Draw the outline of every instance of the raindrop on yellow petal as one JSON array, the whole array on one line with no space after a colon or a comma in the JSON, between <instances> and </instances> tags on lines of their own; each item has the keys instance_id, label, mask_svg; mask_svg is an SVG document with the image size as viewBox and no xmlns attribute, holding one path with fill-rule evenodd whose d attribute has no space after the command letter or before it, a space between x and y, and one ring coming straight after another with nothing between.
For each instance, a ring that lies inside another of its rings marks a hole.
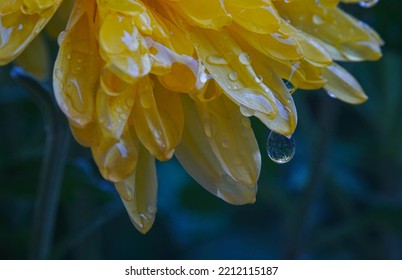
<instances>
[{"instance_id":1,"label":"raindrop on yellow petal","mask_svg":"<svg viewBox=\"0 0 402 280\"><path fill-rule=\"evenodd\" d=\"M53 79L53 86L55 93L56 99L60 107L70 120L74 122L79 126L84 126L92 121L94 116L95 98L95 94L100 72L100 58L97 51L98 47L94 34L95 30L95 26L92 20L95 12L94 7L89 1L83 1L84 3L77 2L72 14L67 31L62 36L60 41L61 45L55 64Z\"/></svg>"},{"instance_id":2,"label":"raindrop on yellow petal","mask_svg":"<svg viewBox=\"0 0 402 280\"><path fill-rule=\"evenodd\" d=\"M109 138L106 134L102 136L98 144L91 147L92 153L95 161L103 177L112 182L120 182L125 179L128 178L135 168L137 163L139 142L134 132L131 132L132 128L127 128L123 133L120 139Z\"/></svg>"},{"instance_id":3,"label":"raindrop on yellow petal","mask_svg":"<svg viewBox=\"0 0 402 280\"><path fill-rule=\"evenodd\" d=\"M8 63L17 57L39 33L45 26L60 4L61 0L54 1L46 14L41 16L37 14L29 15L24 14L13 5L7 5L7 2L0 7L3 10L7 10L7 14L0 13L0 66Z\"/></svg>"},{"instance_id":4,"label":"raindrop on yellow petal","mask_svg":"<svg viewBox=\"0 0 402 280\"><path fill-rule=\"evenodd\" d=\"M121 197L128 214L130 218L137 230L144 234L149 231L153 224L157 210L157 187L158 189L155 163L154 159L149 153L146 148L140 145L139 150L137 167L128 178L115 184L115 186Z\"/></svg>"},{"instance_id":5,"label":"raindrop on yellow petal","mask_svg":"<svg viewBox=\"0 0 402 280\"><path fill-rule=\"evenodd\" d=\"M175 147L179 142L181 138L181 134L183 127L183 115L180 101L178 95L167 90L162 87L157 80L153 81L155 85L155 90L153 90L151 79L147 77L140 80L138 86L137 99L134 106L133 122L138 136L144 146L157 158L162 161L168 160L172 157Z\"/></svg>"}]
</instances>

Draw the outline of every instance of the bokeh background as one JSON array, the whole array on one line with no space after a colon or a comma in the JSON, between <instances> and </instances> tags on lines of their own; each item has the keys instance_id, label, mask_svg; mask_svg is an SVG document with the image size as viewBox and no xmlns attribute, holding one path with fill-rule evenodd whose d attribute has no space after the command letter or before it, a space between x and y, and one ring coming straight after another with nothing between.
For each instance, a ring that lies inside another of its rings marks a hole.
<instances>
[{"instance_id":1,"label":"bokeh background","mask_svg":"<svg viewBox=\"0 0 402 280\"><path fill-rule=\"evenodd\" d=\"M293 95L300 115L296 134L297 150L294 159L286 165L278 165L269 160L265 152L266 139L269 132L261 123L253 119L253 126L262 151L263 163L256 204L243 206L232 206L211 195L192 180L175 160L165 163L157 163L159 184L158 213L154 226L145 237L133 227L113 186L101 178L87 149L80 147L72 138L69 142L60 198L57 208L55 230L49 257L55 259L402 259L402 31L402 6L399 0L382 0L373 9L363 9L357 5L344 8L376 29L386 42L382 61L343 65L359 80L369 97L365 104L357 106L348 105L330 97L323 91L306 92L298 91ZM33 98L21 84L9 76L11 66L0 67L0 259L26 259L32 256L33 228L33 215L45 143L44 119Z\"/></svg>"}]
</instances>

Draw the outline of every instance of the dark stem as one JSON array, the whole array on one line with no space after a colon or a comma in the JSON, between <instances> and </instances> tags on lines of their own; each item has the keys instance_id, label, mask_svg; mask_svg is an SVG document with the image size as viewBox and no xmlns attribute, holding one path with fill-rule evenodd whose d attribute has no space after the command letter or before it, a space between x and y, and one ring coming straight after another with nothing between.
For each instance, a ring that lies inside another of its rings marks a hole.
<instances>
[{"instance_id":1,"label":"dark stem","mask_svg":"<svg viewBox=\"0 0 402 280\"><path fill-rule=\"evenodd\" d=\"M289 242L284 258L287 259L298 259L303 258L302 254L306 245L306 242L313 226L311 223L311 215L314 210L313 207L320 191L320 182L325 173L325 160L333 131L333 127L336 114L336 104L330 104L335 101L323 96L319 105L320 106L318 128L315 134L316 136L315 140L313 144L314 150L312 158L310 163L309 174L304 187L304 192L296 208L296 211L294 219L290 229Z\"/></svg>"},{"instance_id":2,"label":"dark stem","mask_svg":"<svg viewBox=\"0 0 402 280\"><path fill-rule=\"evenodd\" d=\"M14 67L11 72L12 77L19 81L28 91L31 97L40 110L43 116L46 139L37 195L34 208L32 236L28 257L31 259L47 259L52 249L56 216L58 208L61 188L70 136L69 129L63 116L58 109L53 98L51 91L38 82L34 77L20 68Z\"/></svg>"}]
</instances>

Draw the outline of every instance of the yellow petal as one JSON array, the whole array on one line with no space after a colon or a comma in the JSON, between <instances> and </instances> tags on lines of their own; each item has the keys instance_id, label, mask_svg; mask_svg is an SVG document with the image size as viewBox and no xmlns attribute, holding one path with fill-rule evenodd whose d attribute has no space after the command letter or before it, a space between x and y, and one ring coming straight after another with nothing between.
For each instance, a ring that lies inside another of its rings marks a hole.
<instances>
[{"instance_id":1,"label":"yellow petal","mask_svg":"<svg viewBox=\"0 0 402 280\"><path fill-rule=\"evenodd\" d=\"M143 12L144 12L144 7L142 3L138 1L134 0L126 0L122 1L110 0L97 0L98 5L102 7L106 8L109 10L115 11L129 15L134 16L136 16Z\"/></svg>"},{"instance_id":2,"label":"yellow petal","mask_svg":"<svg viewBox=\"0 0 402 280\"><path fill-rule=\"evenodd\" d=\"M0 3L0 15L5 15L11 13L13 13L19 10L20 10L21 5L23 0L2 0Z\"/></svg>"},{"instance_id":3,"label":"yellow petal","mask_svg":"<svg viewBox=\"0 0 402 280\"><path fill-rule=\"evenodd\" d=\"M191 38L195 45L198 55L214 79L224 90L226 95L238 104L254 112L258 112L273 117L277 114L277 110L273 96L268 87L263 84L258 82L258 77L251 66L249 56L245 53L228 33L223 31L219 32L208 30L204 30L197 28L191 28Z\"/></svg>"},{"instance_id":4,"label":"yellow petal","mask_svg":"<svg viewBox=\"0 0 402 280\"><path fill-rule=\"evenodd\" d=\"M278 113L274 119L268 117L262 114L256 114L257 117L270 129L282 135L289 136L293 134L297 124L297 113L295 104L288 88L287 88L279 75L273 70L266 65L270 65L269 61L264 56L252 53L253 61L253 66L255 70L259 75L259 79L267 85L271 90L274 96Z\"/></svg>"},{"instance_id":5,"label":"yellow petal","mask_svg":"<svg viewBox=\"0 0 402 280\"><path fill-rule=\"evenodd\" d=\"M326 68L324 72L324 76L328 79L328 83L324 87L329 93L334 95L341 100L348 103L355 104L359 104L365 102L367 99L367 97L359 84L354 77L338 64L334 64Z\"/></svg>"},{"instance_id":6,"label":"yellow petal","mask_svg":"<svg viewBox=\"0 0 402 280\"><path fill-rule=\"evenodd\" d=\"M152 63L152 68L151 73L158 75L161 82L165 87L173 91L180 92L189 92L193 91L196 84L196 79L198 71L198 62L192 57L184 54L180 55L172 50L148 37L145 41L150 51L150 55Z\"/></svg>"},{"instance_id":7,"label":"yellow petal","mask_svg":"<svg viewBox=\"0 0 402 280\"><path fill-rule=\"evenodd\" d=\"M210 102L196 103L201 116L201 122L204 128L205 133L210 143L211 147L226 173L239 183L246 186L255 186L259 177L261 162L261 158L257 142L254 136L249 119L242 115L238 106L230 101L225 95L221 95Z\"/></svg>"},{"instance_id":8,"label":"yellow petal","mask_svg":"<svg viewBox=\"0 0 402 280\"><path fill-rule=\"evenodd\" d=\"M320 39L324 43L326 48L334 59L339 60L357 61L366 60L375 60L381 57L380 45L382 45L382 41L378 34L364 23L345 13L338 8L332 8L328 9L319 5L315 0L308 0L307 3L304 1L295 1L291 3L276 2L275 6L283 17L288 18L293 26Z\"/></svg>"},{"instance_id":9,"label":"yellow petal","mask_svg":"<svg viewBox=\"0 0 402 280\"><path fill-rule=\"evenodd\" d=\"M48 9L46 13L41 15L37 14L25 14L19 9L15 9L14 5L8 6L7 3L0 7L3 10L9 9L10 12L6 14L0 14L0 66L8 63L17 57L39 33L50 19L60 4L61 0L51 1L52 5Z\"/></svg>"},{"instance_id":10,"label":"yellow petal","mask_svg":"<svg viewBox=\"0 0 402 280\"><path fill-rule=\"evenodd\" d=\"M245 41L246 41L252 46L260 52L277 60L292 61L301 60L299 59L303 58L302 50L299 44L290 34L286 34L279 30L277 32L273 32L269 34L260 34L252 33L238 26L236 27L231 27L231 31L232 30Z\"/></svg>"},{"instance_id":11,"label":"yellow petal","mask_svg":"<svg viewBox=\"0 0 402 280\"><path fill-rule=\"evenodd\" d=\"M231 23L232 18L226 11L222 1L218 0L211 0L206 4L205 2L197 0L192 0L180 1L171 0L167 1L177 14L179 14L185 18L191 25L196 25L203 28L218 29L222 27Z\"/></svg>"},{"instance_id":12,"label":"yellow petal","mask_svg":"<svg viewBox=\"0 0 402 280\"><path fill-rule=\"evenodd\" d=\"M239 205L241 204L254 203L257 190L257 186L247 186L234 180L225 170L222 166L220 161L216 156L211 146L200 119L193 101L190 98L183 96L182 101L185 114L185 127L183 131L183 137L181 143L177 146L175 155L188 173L202 186L208 191L229 203ZM254 156L259 157L254 154L249 156Z\"/></svg>"},{"instance_id":13,"label":"yellow petal","mask_svg":"<svg viewBox=\"0 0 402 280\"><path fill-rule=\"evenodd\" d=\"M93 122L89 123L83 127L77 126L74 122L70 121L69 120L70 129L76 141L81 145L85 147L97 146L99 143L102 136L98 123L94 121Z\"/></svg>"},{"instance_id":14,"label":"yellow petal","mask_svg":"<svg viewBox=\"0 0 402 280\"><path fill-rule=\"evenodd\" d=\"M136 132L143 145L150 151L152 155L162 161L170 159L173 155L175 146L180 142L183 125L183 114L179 97L178 95L165 89L154 79L155 91L152 87L152 82L148 76L139 81L137 97L134 108L133 120Z\"/></svg>"},{"instance_id":15,"label":"yellow petal","mask_svg":"<svg viewBox=\"0 0 402 280\"><path fill-rule=\"evenodd\" d=\"M94 33L96 29L93 19L95 11L94 2L82 0L77 1L68 25L68 29L61 36L59 41L61 45L59 51L55 64L53 76L53 86L57 102L68 118L79 126L85 126L93 120L95 103L95 94L100 72L100 58L97 51L98 47Z\"/></svg>"},{"instance_id":16,"label":"yellow petal","mask_svg":"<svg viewBox=\"0 0 402 280\"><path fill-rule=\"evenodd\" d=\"M102 129L104 129L106 134L111 134L114 138L119 139L125 128L135 102L135 98L137 90L137 84L133 85L129 85L124 89L123 93L113 96L106 93L101 86L97 93L97 102L96 107L97 117ZM116 78L114 83L118 83L122 82Z\"/></svg>"},{"instance_id":17,"label":"yellow petal","mask_svg":"<svg viewBox=\"0 0 402 280\"><path fill-rule=\"evenodd\" d=\"M251 0L246 1L240 0L235 1L226 1L225 4L228 11L233 17L233 20L244 28L255 33L264 34L268 34L275 31L279 29L280 23L280 17L270 1L258 0Z\"/></svg>"},{"instance_id":18,"label":"yellow petal","mask_svg":"<svg viewBox=\"0 0 402 280\"><path fill-rule=\"evenodd\" d=\"M149 153L145 147L140 146L138 156L138 165L135 171L126 179L121 182L115 184L115 186L120 195L129 216L134 225L140 232L144 234L148 232L152 226L154 221L157 208L157 187L158 189L155 163L154 159Z\"/></svg>"},{"instance_id":19,"label":"yellow petal","mask_svg":"<svg viewBox=\"0 0 402 280\"><path fill-rule=\"evenodd\" d=\"M99 33L99 41L102 57L106 62L108 67L117 75L124 80L128 82L135 82L137 79L146 75L151 71L151 63L148 52L144 39L138 31L137 27L135 25L134 18L117 13L112 12L106 16L102 23Z\"/></svg>"},{"instance_id":20,"label":"yellow petal","mask_svg":"<svg viewBox=\"0 0 402 280\"><path fill-rule=\"evenodd\" d=\"M122 135L120 139L115 139L102 134L98 144L91 147L92 153L95 161L103 177L112 182L120 182L129 177L135 168L137 163L139 142L132 128L127 128Z\"/></svg>"},{"instance_id":21,"label":"yellow petal","mask_svg":"<svg viewBox=\"0 0 402 280\"><path fill-rule=\"evenodd\" d=\"M332 60L330 55L325 48L310 36L302 31L298 30L291 25L286 22L287 21L281 20L281 30L285 33L290 35L297 40L300 45L303 55L304 59L316 66L321 67L327 66L332 64Z\"/></svg>"},{"instance_id":22,"label":"yellow petal","mask_svg":"<svg viewBox=\"0 0 402 280\"><path fill-rule=\"evenodd\" d=\"M59 1L55 0L23 0L23 4L21 7L22 12L26 14L39 14L43 13L52 8L53 5L57 2Z\"/></svg>"}]
</instances>

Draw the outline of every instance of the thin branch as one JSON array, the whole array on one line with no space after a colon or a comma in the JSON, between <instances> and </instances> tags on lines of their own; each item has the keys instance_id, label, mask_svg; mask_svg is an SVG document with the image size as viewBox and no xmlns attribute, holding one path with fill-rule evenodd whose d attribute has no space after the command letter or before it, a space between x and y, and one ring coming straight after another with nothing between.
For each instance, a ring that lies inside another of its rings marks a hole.
<instances>
[{"instance_id":1,"label":"thin branch","mask_svg":"<svg viewBox=\"0 0 402 280\"><path fill-rule=\"evenodd\" d=\"M19 67L14 67L11 72L11 76L20 82L28 90L29 94L43 115L46 138L40 177L33 217L32 239L29 254L29 259L46 259L49 257L53 242L55 223L58 206L68 147L71 136L67 125L64 118L58 109L53 98L51 91L45 87L32 76Z\"/></svg>"}]
</instances>

